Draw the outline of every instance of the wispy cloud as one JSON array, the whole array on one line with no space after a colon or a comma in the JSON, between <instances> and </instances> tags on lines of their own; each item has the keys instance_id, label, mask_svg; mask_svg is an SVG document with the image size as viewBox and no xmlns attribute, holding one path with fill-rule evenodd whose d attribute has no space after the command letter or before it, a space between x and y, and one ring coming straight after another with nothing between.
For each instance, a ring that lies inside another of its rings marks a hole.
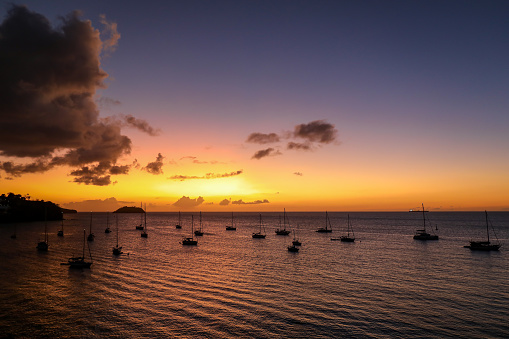
<instances>
[{"instance_id":1,"label":"wispy cloud","mask_svg":"<svg viewBox=\"0 0 509 339\"><path fill-rule=\"evenodd\" d=\"M246 141L250 143L263 144L279 142L280 141L280 137L275 133L263 134L265 133L251 133L248 137Z\"/></svg>"},{"instance_id":2,"label":"wispy cloud","mask_svg":"<svg viewBox=\"0 0 509 339\"><path fill-rule=\"evenodd\" d=\"M205 175L201 176L196 176L176 175L175 175L167 179L175 180L179 180L181 181L195 179L213 179L230 177L239 175L243 173L243 170L239 170L237 171L222 174L212 173L206 173Z\"/></svg>"},{"instance_id":3,"label":"wispy cloud","mask_svg":"<svg viewBox=\"0 0 509 339\"><path fill-rule=\"evenodd\" d=\"M104 26L104 30L100 33L104 36L106 36L102 43L102 50L105 55L109 55L115 51L118 45L118 42L121 36L117 29L117 23L111 22L107 20L105 15L101 13L100 17L100 21Z\"/></svg>"},{"instance_id":4,"label":"wispy cloud","mask_svg":"<svg viewBox=\"0 0 509 339\"><path fill-rule=\"evenodd\" d=\"M299 172L294 172L293 174L297 176L303 176L303 173Z\"/></svg>"},{"instance_id":5,"label":"wispy cloud","mask_svg":"<svg viewBox=\"0 0 509 339\"><path fill-rule=\"evenodd\" d=\"M185 157L181 157L180 160L189 160L193 162L191 163L198 164L225 164L223 163L215 160L209 161L203 161L194 156L183 156Z\"/></svg>"},{"instance_id":6,"label":"wispy cloud","mask_svg":"<svg viewBox=\"0 0 509 339\"><path fill-rule=\"evenodd\" d=\"M281 155L281 152L273 148L268 148L266 149L257 151L252 157L252 159L260 159L265 157L272 156Z\"/></svg>"},{"instance_id":7,"label":"wispy cloud","mask_svg":"<svg viewBox=\"0 0 509 339\"><path fill-rule=\"evenodd\" d=\"M308 151L312 150L312 147L310 143L303 143L289 142L287 145L287 149L292 150L303 150Z\"/></svg>"},{"instance_id":8,"label":"wispy cloud","mask_svg":"<svg viewBox=\"0 0 509 339\"><path fill-rule=\"evenodd\" d=\"M258 204L265 204L270 202L266 199L262 200L258 200L250 202L244 202L241 198L240 200L234 201L233 200L232 204L237 205L242 205L249 204L247 205Z\"/></svg>"},{"instance_id":9,"label":"wispy cloud","mask_svg":"<svg viewBox=\"0 0 509 339\"><path fill-rule=\"evenodd\" d=\"M135 118L134 116L130 115L123 115L122 117L124 122L129 126L133 127L151 136L155 136L160 135L161 131L150 126L148 122L142 119Z\"/></svg>"}]
</instances>

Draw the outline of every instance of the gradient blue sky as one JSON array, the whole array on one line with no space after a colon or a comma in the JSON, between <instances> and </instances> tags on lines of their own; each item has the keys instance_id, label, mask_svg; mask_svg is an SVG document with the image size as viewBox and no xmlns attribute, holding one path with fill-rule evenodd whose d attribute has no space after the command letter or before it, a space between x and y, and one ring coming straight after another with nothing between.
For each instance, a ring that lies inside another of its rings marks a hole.
<instances>
[{"instance_id":1,"label":"gradient blue sky","mask_svg":"<svg viewBox=\"0 0 509 339\"><path fill-rule=\"evenodd\" d=\"M434 208L451 209L508 208L509 138L509 1L118 1L15 1L11 3L23 4L58 24L58 17L79 8L96 29L101 29L100 14L117 24L121 38L115 52L102 59L102 67L109 75L108 88L100 91L102 97L117 100L122 104L101 106L101 115L131 114L164 131L160 137L148 138L136 131L129 132L134 142L133 156L144 162L153 160L159 151L170 161L190 155L232 163L231 170L248 169L262 173L281 166L272 159L251 160L254 147L244 143L251 132L279 132L293 129L294 125L322 119L336 126L339 136L337 144L313 153L296 153L278 161L293 165L294 170L319 176L308 166L311 162L320 168L328 167L331 182L344 178L334 189L372 183L375 190L386 190L393 186L408 186L423 180L429 189L428 198L447 192L449 201L434 200ZM454 196L463 196L467 193L496 195L496 199L463 204L452 201ZM365 209L376 209L376 201L383 207L383 193L363 193L364 188L354 194L359 199L367 197ZM5 16L8 2L1 1L0 15ZM408 207L420 206L420 201L409 200ZM176 174L178 170L168 168L165 173Z\"/></svg>"}]
</instances>

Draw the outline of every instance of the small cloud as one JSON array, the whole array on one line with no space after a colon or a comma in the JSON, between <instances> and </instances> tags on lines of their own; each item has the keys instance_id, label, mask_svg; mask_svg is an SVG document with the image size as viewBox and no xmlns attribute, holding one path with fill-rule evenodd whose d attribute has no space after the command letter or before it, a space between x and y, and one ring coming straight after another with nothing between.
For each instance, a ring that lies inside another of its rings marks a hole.
<instances>
[{"instance_id":1,"label":"small cloud","mask_svg":"<svg viewBox=\"0 0 509 339\"><path fill-rule=\"evenodd\" d=\"M136 169L139 169L141 166L138 161L139 160L135 159L134 160L131 166Z\"/></svg>"},{"instance_id":2,"label":"small cloud","mask_svg":"<svg viewBox=\"0 0 509 339\"><path fill-rule=\"evenodd\" d=\"M308 143L303 143L289 142L287 145L287 149L292 150L301 150L310 151L312 148L310 144Z\"/></svg>"},{"instance_id":3,"label":"small cloud","mask_svg":"<svg viewBox=\"0 0 509 339\"><path fill-rule=\"evenodd\" d=\"M279 142L280 138L277 134L273 133L266 134L260 133L251 133L248 137L246 141L246 142L259 144L263 144Z\"/></svg>"},{"instance_id":4,"label":"small cloud","mask_svg":"<svg viewBox=\"0 0 509 339\"><path fill-rule=\"evenodd\" d=\"M124 122L128 126L134 127L135 128L151 136L155 136L159 135L161 131L150 126L148 122L142 119L135 118L134 116L130 115L123 115L122 118Z\"/></svg>"},{"instance_id":5,"label":"small cloud","mask_svg":"<svg viewBox=\"0 0 509 339\"><path fill-rule=\"evenodd\" d=\"M302 176L304 175L300 172L295 172L293 174L298 176Z\"/></svg>"},{"instance_id":6,"label":"small cloud","mask_svg":"<svg viewBox=\"0 0 509 339\"><path fill-rule=\"evenodd\" d=\"M198 206L204 202L204 198L200 196L198 198L194 199L189 198L189 197L184 196L179 199L179 200L172 204L173 205L177 207L186 208L194 207Z\"/></svg>"},{"instance_id":7,"label":"small cloud","mask_svg":"<svg viewBox=\"0 0 509 339\"><path fill-rule=\"evenodd\" d=\"M268 149L261 150L256 152L252 157L252 159L260 159L268 156L272 156L281 155L281 152L278 151L273 148L266 148Z\"/></svg>"},{"instance_id":8,"label":"small cloud","mask_svg":"<svg viewBox=\"0 0 509 339\"><path fill-rule=\"evenodd\" d=\"M222 200L219 204L221 206L226 206L230 204L231 200L232 199L226 199Z\"/></svg>"},{"instance_id":9,"label":"small cloud","mask_svg":"<svg viewBox=\"0 0 509 339\"><path fill-rule=\"evenodd\" d=\"M108 55L116 50L117 45L118 47L118 42L121 36L117 29L117 23L107 21L105 15L101 13L100 18L100 22L105 26L104 30L102 34L107 36L107 39L102 41L102 49L105 54Z\"/></svg>"},{"instance_id":10,"label":"small cloud","mask_svg":"<svg viewBox=\"0 0 509 339\"><path fill-rule=\"evenodd\" d=\"M118 100L107 97L101 97L97 99L96 100L96 104L101 108L109 109L111 106L119 105L122 103Z\"/></svg>"},{"instance_id":11,"label":"small cloud","mask_svg":"<svg viewBox=\"0 0 509 339\"><path fill-rule=\"evenodd\" d=\"M243 173L243 170L239 170L233 172L220 174L214 173L207 173L203 176L194 176L176 175L172 176L167 179L175 180L179 180L181 181L195 179L213 179L229 177L235 176L239 175Z\"/></svg>"},{"instance_id":12,"label":"small cloud","mask_svg":"<svg viewBox=\"0 0 509 339\"><path fill-rule=\"evenodd\" d=\"M316 142L328 144L336 140L337 131L333 125L326 122L322 120L316 120L318 121L313 121L307 124L302 124L295 126L294 132L294 136L300 138L306 139L311 142Z\"/></svg>"},{"instance_id":13,"label":"small cloud","mask_svg":"<svg viewBox=\"0 0 509 339\"><path fill-rule=\"evenodd\" d=\"M156 161L148 163L146 167L145 167L142 169L148 172L148 173L155 174L153 175L163 174L163 173L162 169L164 156L163 157L161 153L158 153L158 155L156 159Z\"/></svg>"},{"instance_id":14,"label":"small cloud","mask_svg":"<svg viewBox=\"0 0 509 339\"><path fill-rule=\"evenodd\" d=\"M240 205L251 204L263 204L268 203L270 202L266 199L262 200L258 200L251 202L244 202L241 198L240 200L234 201L233 200L232 204Z\"/></svg>"}]
</instances>

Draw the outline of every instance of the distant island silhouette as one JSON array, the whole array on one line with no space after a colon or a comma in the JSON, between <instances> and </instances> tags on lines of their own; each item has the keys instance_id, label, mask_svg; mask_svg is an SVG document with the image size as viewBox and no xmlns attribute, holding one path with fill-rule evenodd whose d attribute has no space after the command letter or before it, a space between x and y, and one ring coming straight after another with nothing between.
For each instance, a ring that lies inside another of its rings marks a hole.
<instances>
[{"instance_id":1,"label":"distant island silhouette","mask_svg":"<svg viewBox=\"0 0 509 339\"><path fill-rule=\"evenodd\" d=\"M76 210L65 209L50 201L38 200L30 200L30 195L23 196L19 194L9 193L0 195L0 223L25 222L51 220L63 220L63 213L77 213Z\"/></svg>"},{"instance_id":2,"label":"distant island silhouette","mask_svg":"<svg viewBox=\"0 0 509 339\"><path fill-rule=\"evenodd\" d=\"M145 212L142 208L133 206L129 207L127 206L123 206L125 207L122 207L113 212L114 213L145 213Z\"/></svg>"}]
</instances>

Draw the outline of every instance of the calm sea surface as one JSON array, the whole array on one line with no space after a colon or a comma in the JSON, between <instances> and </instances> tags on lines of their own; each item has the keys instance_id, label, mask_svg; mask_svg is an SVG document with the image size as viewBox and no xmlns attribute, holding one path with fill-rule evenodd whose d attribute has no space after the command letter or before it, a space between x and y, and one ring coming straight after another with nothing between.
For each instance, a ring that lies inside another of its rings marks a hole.
<instances>
[{"instance_id":1,"label":"calm sea surface","mask_svg":"<svg viewBox=\"0 0 509 339\"><path fill-rule=\"evenodd\" d=\"M141 222L137 214L119 214L119 244L124 247L124 254L118 257L112 256L112 248L116 243L115 218L110 214L112 233L105 234L106 213L93 213L92 229L96 237L90 246L93 262L91 269L78 270L59 265L73 255L81 255L83 244L83 228L89 231L90 213L68 214L64 223L64 237L56 237L62 222L48 222L49 252L38 252L36 245L44 236L44 223L0 224L0 337L18 338L365 338L509 338L509 212L492 212L489 216L502 247L499 252L474 252L462 247L472 240L485 238L484 213L459 213L431 212L426 214L441 240L424 242L412 239L415 229L422 228L422 213L350 213L350 220L355 232L355 244L329 240L346 234L347 213L329 213L334 233L315 233L316 228L325 227L325 213L287 213L291 227L303 244L299 253L287 252L294 236L276 236L274 230L278 227L280 213L262 213L267 238L254 240L250 235L259 230L259 213L235 213L236 231L226 231L225 227L231 224L231 213L202 213L202 223L205 234L198 238L198 247L185 247L180 244L182 237L191 235L191 213L182 213L182 229L175 229L178 213L147 213L148 238L142 238L135 226ZM193 213L195 230L199 225L198 213ZM18 239L9 238L15 230Z\"/></svg>"}]
</instances>

